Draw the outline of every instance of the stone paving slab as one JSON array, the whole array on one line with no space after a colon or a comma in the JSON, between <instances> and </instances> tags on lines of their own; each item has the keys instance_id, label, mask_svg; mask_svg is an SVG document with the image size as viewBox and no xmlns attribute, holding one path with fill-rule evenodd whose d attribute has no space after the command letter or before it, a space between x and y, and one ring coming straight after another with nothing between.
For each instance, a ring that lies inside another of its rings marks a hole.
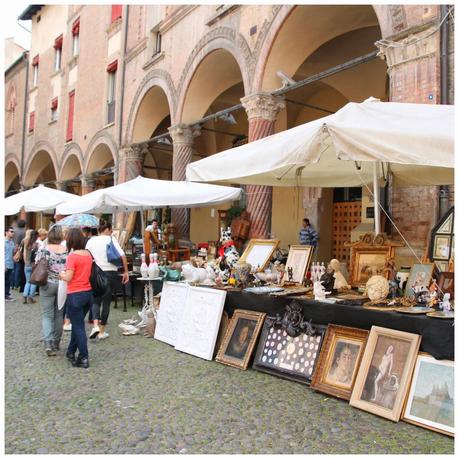
<instances>
[{"instance_id":1,"label":"stone paving slab","mask_svg":"<svg viewBox=\"0 0 459 459\"><path fill-rule=\"evenodd\" d=\"M89 343L90 369L72 368L65 358L63 349L56 357L46 357L40 341L41 309L39 304L23 305L17 302L5 303L5 453L130 454L258 453L321 454L408 454L413 453L436 454L454 454L454 440L446 436L402 422L396 423L353 408L346 402L315 392L304 385L252 370L243 371L176 351L171 346L144 336L123 336L117 326L121 319L129 318L137 311L131 307L126 314L120 309L112 309L107 330L111 335L107 340ZM64 344L68 343L69 333L64 334Z\"/></svg>"}]
</instances>

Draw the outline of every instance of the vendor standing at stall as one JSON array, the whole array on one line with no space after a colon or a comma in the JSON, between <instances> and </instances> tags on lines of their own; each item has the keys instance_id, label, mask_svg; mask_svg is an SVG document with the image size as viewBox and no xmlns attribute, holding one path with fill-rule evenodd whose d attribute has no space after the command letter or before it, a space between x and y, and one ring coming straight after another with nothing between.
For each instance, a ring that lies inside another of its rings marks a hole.
<instances>
[{"instance_id":1,"label":"vendor standing at stall","mask_svg":"<svg viewBox=\"0 0 459 459\"><path fill-rule=\"evenodd\" d=\"M313 227L310 223L309 218L303 218L303 226L299 232L299 243L302 245L309 245L315 248L317 247L318 239L319 239L317 231Z\"/></svg>"},{"instance_id":2,"label":"vendor standing at stall","mask_svg":"<svg viewBox=\"0 0 459 459\"><path fill-rule=\"evenodd\" d=\"M157 219L152 219L151 224L146 227L144 233L144 242L145 252L147 255L151 253L155 253L159 251L163 244L162 239L162 233L159 227Z\"/></svg>"}]
</instances>

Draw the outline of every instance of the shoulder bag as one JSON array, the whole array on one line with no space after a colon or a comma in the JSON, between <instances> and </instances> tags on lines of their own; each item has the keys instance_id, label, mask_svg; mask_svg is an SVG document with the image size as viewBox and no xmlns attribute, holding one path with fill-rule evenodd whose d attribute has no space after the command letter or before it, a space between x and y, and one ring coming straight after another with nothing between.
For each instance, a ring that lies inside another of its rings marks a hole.
<instances>
[{"instance_id":1,"label":"shoulder bag","mask_svg":"<svg viewBox=\"0 0 459 459\"><path fill-rule=\"evenodd\" d=\"M107 277L105 273L96 263L91 253L92 261L92 265L90 277L90 283L95 297L99 297L104 295L107 291L109 287L109 283Z\"/></svg>"},{"instance_id":2,"label":"shoulder bag","mask_svg":"<svg viewBox=\"0 0 459 459\"><path fill-rule=\"evenodd\" d=\"M37 263L33 265L32 270L29 282L35 285L43 286L47 284L48 276L48 259L44 254Z\"/></svg>"},{"instance_id":3,"label":"shoulder bag","mask_svg":"<svg viewBox=\"0 0 459 459\"><path fill-rule=\"evenodd\" d=\"M15 253L14 252L13 260L17 263L23 261L24 243L24 238L19 245Z\"/></svg>"},{"instance_id":4,"label":"shoulder bag","mask_svg":"<svg viewBox=\"0 0 459 459\"><path fill-rule=\"evenodd\" d=\"M115 245L112 237L110 237L110 241L107 247L106 251L107 255L107 259L108 261L116 266L122 266L122 261L121 256L118 251L118 250Z\"/></svg>"}]
</instances>

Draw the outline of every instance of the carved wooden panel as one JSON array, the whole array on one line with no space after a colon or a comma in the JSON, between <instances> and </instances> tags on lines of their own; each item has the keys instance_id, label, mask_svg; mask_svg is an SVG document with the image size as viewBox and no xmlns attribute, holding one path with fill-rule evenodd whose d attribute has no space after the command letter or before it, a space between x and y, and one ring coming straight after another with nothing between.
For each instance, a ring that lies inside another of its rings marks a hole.
<instances>
[{"instance_id":1,"label":"carved wooden panel","mask_svg":"<svg viewBox=\"0 0 459 459\"><path fill-rule=\"evenodd\" d=\"M164 282L161 297L160 307L158 311L158 318L154 338L164 342L173 346L175 346L177 337L177 331L182 317L188 294L188 285L183 283L169 282Z\"/></svg>"},{"instance_id":2,"label":"carved wooden panel","mask_svg":"<svg viewBox=\"0 0 459 459\"><path fill-rule=\"evenodd\" d=\"M189 287L186 305L184 309L177 336L175 347L176 349L202 358L208 360L212 360L225 300L226 296L226 291L212 289L199 287Z\"/></svg>"}]
</instances>

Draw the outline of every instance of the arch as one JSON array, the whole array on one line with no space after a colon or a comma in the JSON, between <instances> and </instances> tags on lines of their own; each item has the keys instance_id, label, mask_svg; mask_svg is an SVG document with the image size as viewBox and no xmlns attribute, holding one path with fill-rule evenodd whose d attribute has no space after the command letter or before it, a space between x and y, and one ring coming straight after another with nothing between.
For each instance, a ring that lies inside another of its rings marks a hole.
<instances>
[{"instance_id":1,"label":"arch","mask_svg":"<svg viewBox=\"0 0 459 459\"><path fill-rule=\"evenodd\" d=\"M254 67L253 57L249 47L244 37L233 29L228 27L219 27L212 30L202 38L195 47L188 58L178 84L177 88L179 96L176 118L173 120L174 124L181 122L188 122L193 120L188 120L186 115L184 115L185 102L190 92L190 86L195 76L196 72L204 61L213 53L218 52L222 50L231 55L238 66L242 78L245 94L250 93L252 84L252 71ZM224 90L236 83L236 82L225 88Z\"/></svg>"},{"instance_id":2,"label":"arch","mask_svg":"<svg viewBox=\"0 0 459 459\"><path fill-rule=\"evenodd\" d=\"M5 173L4 178L5 176L4 191L8 191L15 182L19 185L20 171L20 166L19 162L17 158L13 153L8 153L5 158Z\"/></svg>"},{"instance_id":3,"label":"arch","mask_svg":"<svg viewBox=\"0 0 459 459\"><path fill-rule=\"evenodd\" d=\"M255 91L276 89L282 85L276 74L276 70L281 70L290 76L294 75L297 69L305 59L324 43L350 31L371 26L379 26L378 18L374 9L369 5L300 5L288 6L284 5L275 10L271 23L264 28L255 46L256 60L257 64L254 73L254 81L253 86ZM294 30L303 30L305 35L301 41L293 41L289 34ZM283 68L278 68L280 62Z\"/></svg>"},{"instance_id":4,"label":"arch","mask_svg":"<svg viewBox=\"0 0 459 459\"><path fill-rule=\"evenodd\" d=\"M107 148L110 153L114 165L118 165L118 148L114 140L108 132L101 130L95 134L89 143L85 153L84 158L86 158L86 161L82 168L84 174L88 173L89 167L93 156L95 151L98 150L101 145Z\"/></svg>"},{"instance_id":5,"label":"arch","mask_svg":"<svg viewBox=\"0 0 459 459\"><path fill-rule=\"evenodd\" d=\"M58 170L56 156L54 150L40 147L39 144L48 144L48 142L43 141L37 143L29 159L25 168L25 172L23 177L22 184L27 187L33 186L34 184L39 183L56 181L57 175L56 171Z\"/></svg>"},{"instance_id":6,"label":"arch","mask_svg":"<svg viewBox=\"0 0 459 459\"><path fill-rule=\"evenodd\" d=\"M83 173L85 175L89 175L96 172L100 171L100 169L103 169L110 165L116 166L118 164L117 159L110 147L110 145L101 139L95 143L90 155L86 156L86 162Z\"/></svg>"},{"instance_id":7,"label":"arch","mask_svg":"<svg viewBox=\"0 0 459 459\"><path fill-rule=\"evenodd\" d=\"M157 87L161 89L165 95L171 116L175 112L177 103L177 96L175 88L170 75L167 71L160 69L154 69L147 74L141 81L135 94L131 106L126 127L125 138L124 144L129 144L133 142L134 125L138 115L140 107L146 96L152 88Z\"/></svg>"},{"instance_id":8,"label":"arch","mask_svg":"<svg viewBox=\"0 0 459 459\"><path fill-rule=\"evenodd\" d=\"M67 145L60 160L60 168L58 176L58 180L66 180L73 177L66 177L67 173L64 173L64 170L68 164L69 159L72 157L78 162L80 171L84 170L83 169L84 161L83 153L79 145L75 142L71 142L71 143Z\"/></svg>"}]
</instances>

